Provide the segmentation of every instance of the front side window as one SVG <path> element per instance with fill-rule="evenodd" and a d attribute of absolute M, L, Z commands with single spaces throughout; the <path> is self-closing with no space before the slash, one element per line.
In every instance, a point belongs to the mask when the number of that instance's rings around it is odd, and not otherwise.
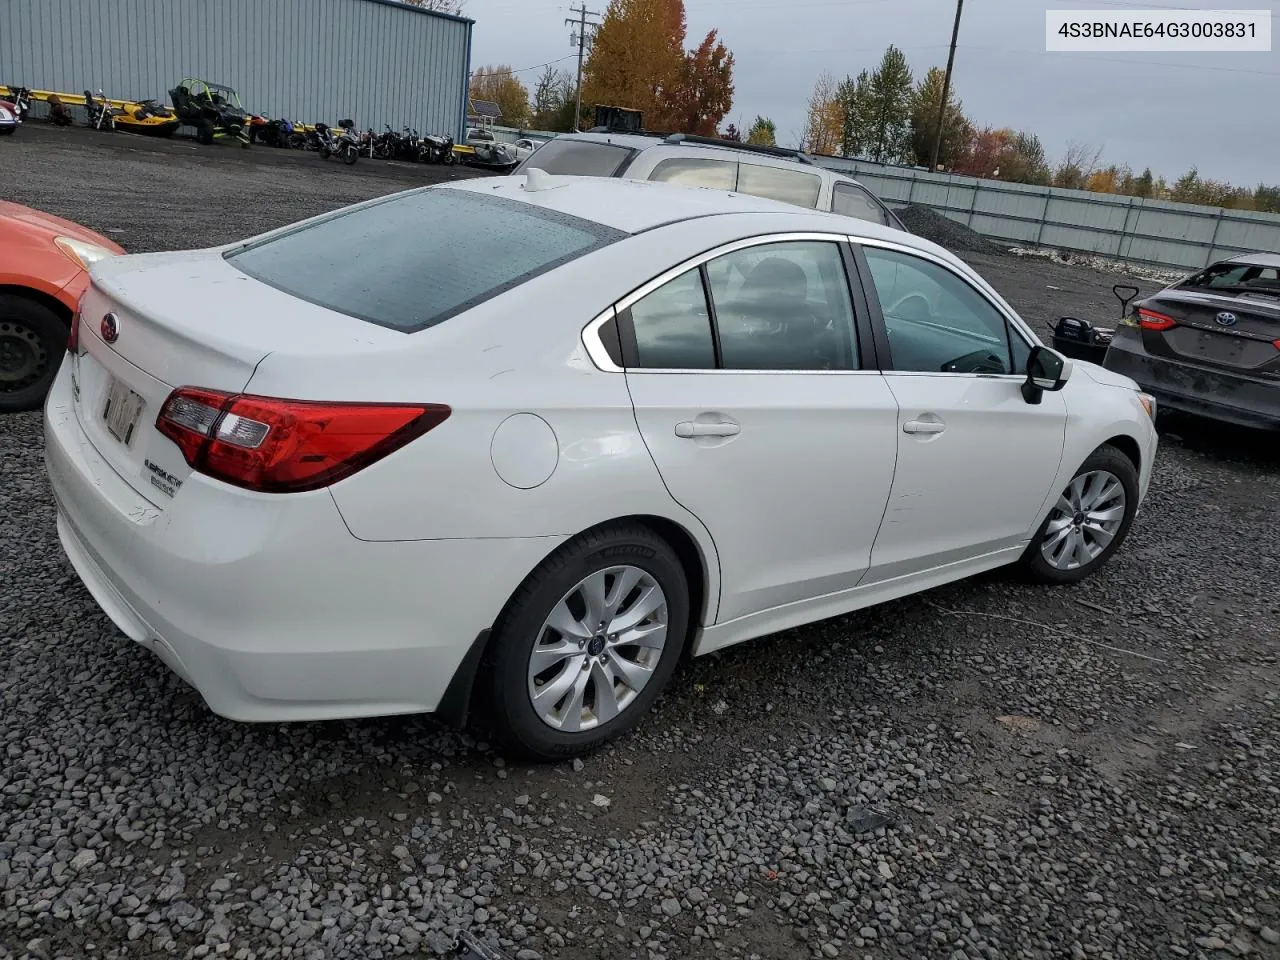
<path fill-rule="evenodd" d="M 364 321 L 407 332 L 428 328 L 545 272 L 625 236 L 603 225 L 521 202 L 465 190 L 432 187 L 395 195 L 370 205 L 354 208 L 226 253 L 227 262 L 253 278 L 293 296 Z"/>
<path fill-rule="evenodd" d="M 657 165 L 649 176 L 649 180 L 673 183 L 680 185 L 734 190 L 737 180 L 738 166 L 737 162 L 702 158 L 670 158 L 662 161 Z"/>
<path fill-rule="evenodd" d="M 1005 374 L 1017 371 L 1010 343 L 1022 340 L 996 308 L 964 280 L 946 268 L 917 256 L 868 246 L 863 250 L 869 265 L 890 343 L 893 369 L 900 371 Z M 1016 353 L 1025 362 L 1027 348 L 1024 342 Z"/>
<path fill-rule="evenodd" d="M 737 192 L 780 201 L 812 209 L 816 208 L 821 188 L 821 180 L 818 175 L 800 171 L 742 161 L 739 165 Z"/>
<path fill-rule="evenodd" d="M 635 339 L 635 361 L 628 366 L 652 369 L 714 369 L 716 365 L 714 341 L 704 288 L 699 270 L 695 268 L 668 282 L 633 304 L 627 311 Z"/>
<path fill-rule="evenodd" d="M 838 214 L 853 217 L 882 225 L 890 225 L 881 207 L 867 191 L 851 183 L 837 182 L 833 189 L 832 211 Z"/>

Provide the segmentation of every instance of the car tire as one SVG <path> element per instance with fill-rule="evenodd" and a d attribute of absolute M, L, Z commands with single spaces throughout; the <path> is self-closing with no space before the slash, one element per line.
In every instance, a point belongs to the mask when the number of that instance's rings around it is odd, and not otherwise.
<path fill-rule="evenodd" d="M 502 613 L 483 659 L 480 676 L 487 687 L 483 707 L 492 730 L 511 752 L 532 760 L 557 760 L 583 754 L 634 728 L 661 694 L 682 654 L 689 625 L 689 587 L 681 562 L 668 543 L 648 528 L 633 524 L 613 524 L 579 536 L 562 546 L 527 577 Z M 549 624 L 557 610 L 569 613 L 571 631 L 560 632 Z M 558 700 L 534 705 L 533 690 L 543 688 Z M 595 622 L 589 629 L 583 621 L 610 619 L 620 630 L 613 634 Z M 594 613 L 585 603 L 593 585 L 600 587 Z M 625 644 L 625 639 L 646 633 L 644 645 Z M 641 617 L 652 606 L 651 615 L 630 626 L 626 618 Z M 613 696 L 603 693 L 606 681 Z M 651 646 L 661 638 L 661 650 Z"/>
<path fill-rule="evenodd" d="M 1138 471 L 1129 457 L 1113 446 L 1103 445 L 1092 453 L 1078 469 L 1051 509 L 1022 558 L 1023 569 L 1036 582 L 1055 585 L 1076 583 L 1089 577 L 1106 563 L 1127 537 L 1138 508 Z"/>
<path fill-rule="evenodd" d="M 0 414 L 38 409 L 43 403 L 61 362 L 69 333 L 69 326 L 58 313 L 41 303 L 23 296 L 14 294 L 0 294 Z"/>

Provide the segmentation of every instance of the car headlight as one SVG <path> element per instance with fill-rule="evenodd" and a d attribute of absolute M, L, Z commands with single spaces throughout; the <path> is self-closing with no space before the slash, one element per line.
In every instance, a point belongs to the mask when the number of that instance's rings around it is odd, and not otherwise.
<path fill-rule="evenodd" d="M 54 239 L 54 243 L 65 256 L 82 268 L 87 270 L 95 263 L 104 259 L 117 255 L 114 251 L 93 243 L 68 237 L 59 236 Z"/>
<path fill-rule="evenodd" d="M 1137 395 L 1139 401 L 1149 417 L 1154 421 L 1157 410 L 1157 403 L 1154 397 L 1148 394 L 1139 392 Z"/>

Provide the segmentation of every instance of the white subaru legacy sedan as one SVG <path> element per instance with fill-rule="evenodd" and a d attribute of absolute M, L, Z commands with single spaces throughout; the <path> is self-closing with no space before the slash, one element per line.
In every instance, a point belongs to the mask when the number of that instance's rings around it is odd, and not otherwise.
<path fill-rule="evenodd" d="M 353 206 L 223 248 L 116 258 L 98 263 L 45 411 L 48 465 L 63 548 L 88 590 L 125 635 L 152 650 L 223 716 L 244 721 L 311 720 L 434 711 L 458 723 L 476 716 L 521 754 L 548 759 L 580 753 L 634 726 L 658 697 L 681 659 L 1014 563 L 1047 583 L 1071 583 L 1096 572 L 1121 545 L 1147 488 L 1157 447 L 1152 402 L 1129 379 L 1048 351 L 991 286 L 943 248 L 889 228 L 721 190 L 534 173 L 420 189 Z"/>

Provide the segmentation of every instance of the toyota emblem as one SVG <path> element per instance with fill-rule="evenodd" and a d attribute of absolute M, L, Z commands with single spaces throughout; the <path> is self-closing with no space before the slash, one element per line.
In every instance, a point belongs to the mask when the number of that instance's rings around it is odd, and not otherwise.
<path fill-rule="evenodd" d="M 119 318 L 113 313 L 109 312 L 102 319 L 100 328 L 102 339 L 108 343 L 113 343 L 119 338 Z"/>
<path fill-rule="evenodd" d="M 1237 316 L 1231 312 L 1220 312 L 1214 317 L 1217 324 L 1227 327 L 1234 326 L 1238 320 Z"/>

